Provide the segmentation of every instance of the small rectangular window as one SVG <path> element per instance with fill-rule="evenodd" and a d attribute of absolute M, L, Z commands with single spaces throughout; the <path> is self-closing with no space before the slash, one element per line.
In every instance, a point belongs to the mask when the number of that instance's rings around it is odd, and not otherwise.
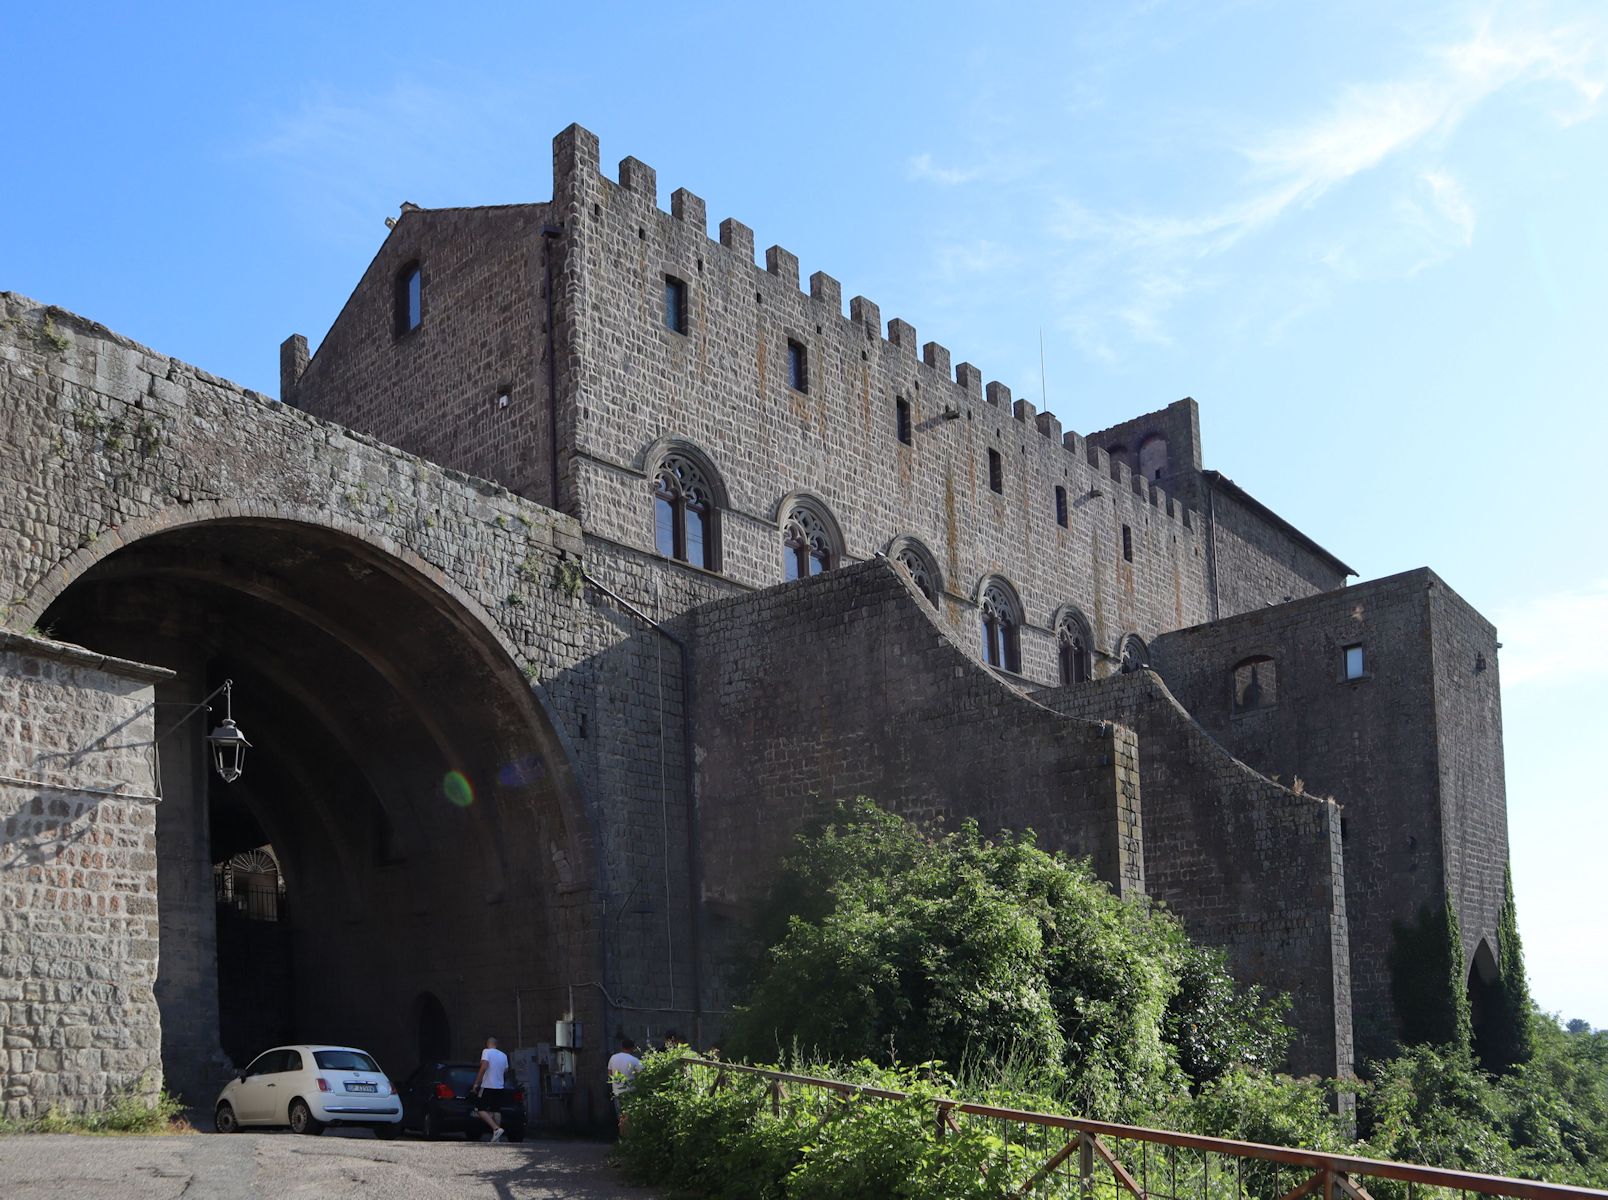
<path fill-rule="evenodd" d="M 899 396 L 896 400 L 896 428 L 898 440 L 904 444 L 909 445 L 913 442 L 910 405 L 905 398 Z"/>
<path fill-rule="evenodd" d="M 998 450 L 988 449 L 989 477 L 989 486 L 991 490 L 999 494 L 1003 494 L 1003 472 L 1002 459 Z"/>
<path fill-rule="evenodd" d="M 1133 549 L 1131 527 L 1127 525 L 1123 525 L 1122 530 L 1122 538 L 1123 556 L 1126 561 L 1133 562 Z"/>
<path fill-rule="evenodd" d="M 1068 526 L 1068 507 L 1065 487 L 1057 485 L 1055 489 L 1055 513 L 1057 524 L 1064 528 Z"/>
<path fill-rule="evenodd" d="M 796 341 L 788 340 L 789 384 L 793 389 L 802 392 L 808 392 L 808 368 L 806 346 Z"/>
<path fill-rule="evenodd" d="M 1358 644 L 1344 647 L 1344 679 L 1349 680 L 1363 679 L 1365 671 L 1364 647 Z"/>
<path fill-rule="evenodd" d="M 398 336 L 406 334 L 419 327 L 422 322 L 422 272 L 418 263 L 410 263 L 402 268 L 397 277 L 395 304 L 395 328 Z"/>
<path fill-rule="evenodd" d="M 676 333 L 687 334 L 687 286 L 685 282 L 672 276 L 665 275 L 665 306 L 664 321 L 667 328 Z"/>

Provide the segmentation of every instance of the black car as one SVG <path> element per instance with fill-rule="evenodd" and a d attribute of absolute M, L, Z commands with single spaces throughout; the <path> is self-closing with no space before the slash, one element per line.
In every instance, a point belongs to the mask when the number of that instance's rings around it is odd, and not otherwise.
<path fill-rule="evenodd" d="M 428 1138 L 436 1138 L 449 1133 L 461 1133 L 473 1141 L 489 1136 L 490 1130 L 476 1113 L 469 1092 L 478 1070 L 479 1063 L 459 1062 L 424 1063 L 412 1073 L 400 1089 L 403 1107 L 402 1129 L 420 1131 Z M 510 1070 L 504 1092 L 500 1118 L 508 1140 L 514 1142 L 522 1141 L 526 1134 L 527 1116 L 524 1090 Z"/>

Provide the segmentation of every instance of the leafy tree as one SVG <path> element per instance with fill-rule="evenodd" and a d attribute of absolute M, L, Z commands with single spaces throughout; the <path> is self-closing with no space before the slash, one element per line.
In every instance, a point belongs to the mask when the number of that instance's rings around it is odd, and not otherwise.
<path fill-rule="evenodd" d="M 1219 950 L 1186 945 L 1180 955 L 1178 986 L 1167 1006 L 1165 1021 L 1165 1038 L 1175 1047 L 1179 1063 L 1196 1091 L 1236 1068 L 1257 1068 L 1264 1072 L 1275 1071 L 1282 1065 L 1294 1032 L 1284 1019 L 1289 1009 L 1288 996 L 1268 997 L 1258 984 L 1245 989 L 1237 986 L 1228 972 L 1225 955 Z"/>
<path fill-rule="evenodd" d="M 1359 1096 L 1361 1124 L 1369 1156 L 1500 1175 L 1512 1175 L 1519 1162 L 1506 1135 L 1512 1100 L 1476 1068 L 1467 1047 L 1419 1045 L 1376 1067 L 1368 1085 Z"/>
<path fill-rule="evenodd" d="M 746 1002 L 727 1042 L 738 1054 L 769 1059 L 785 1046 L 839 1060 L 970 1062 L 1008 1060 L 1081 1112 L 1112 1116 L 1143 1111 L 1179 1089 L 1188 1078 L 1203 1083 L 1236 1064 L 1265 1064 L 1281 1056 L 1286 1044 L 1279 1003 L 1234 988 L 1220 957 L 1192 947 L 1175 918 L 1146 904 L 1121 901 L 1084 865 L 1038 850 L 1031 834 L 984 840 L 973 822 L 947 834 L 913 825 L 863 799 L 839 808 L 797 844 L 759 918 Z"/>

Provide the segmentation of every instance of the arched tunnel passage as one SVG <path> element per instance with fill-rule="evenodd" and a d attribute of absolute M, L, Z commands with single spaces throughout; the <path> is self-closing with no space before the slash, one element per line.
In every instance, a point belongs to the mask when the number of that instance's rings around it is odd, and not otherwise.
<path fill-rule="evenodd" d="M 63 589 L 40 621 L 57 637 L 95 650 L 170 667 L 179 677 L 158 690 L 158 729 L 165 729 L 226 678 L 233 680 L 233 714 L 253 744 L 242 779 L 227 785 L 207 768 L 204 735 L 222 712 L 193 714 L 158 746 L 163 797 L 157 817 L 160 960 L 157 987 L 167 1085 L 193 1102 L 208 1103 L 227 1067 L 278 1041 L 326 1041 L 363 1046 L 397 1077 L 412 1069 L 422 1041 L 417 997 L 428 993 L 443 1010 L 431 1041 L 447 1026 L 463 1041 L 449 1052 L 466 1055 L 487 1031 L 512 1039 L 516 1001 L 589 975 L 597 958 L 585 932 L 591 837 L 562 742 L 522 673 L 484 621 L 411 566 L 358 539 L 323 527 L 288 521 L 219 519 L 155 533 L 112 552 Z M 283 876 L 283 899 L 268 914 L 218 890 L 215 867 L 266 846 Z"/>

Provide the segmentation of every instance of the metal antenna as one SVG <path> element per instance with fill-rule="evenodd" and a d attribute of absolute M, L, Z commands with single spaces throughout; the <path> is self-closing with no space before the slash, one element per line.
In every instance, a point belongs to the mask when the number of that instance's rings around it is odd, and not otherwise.
<path fill-rule="evenodd" d="M 1039 333 L 1041 369 L 1041 405 L 1047 412 L 1048 408 L 1047 387 L 1045 369 L 1045 364 L 1043 330 L 1041 325 Z"/>

